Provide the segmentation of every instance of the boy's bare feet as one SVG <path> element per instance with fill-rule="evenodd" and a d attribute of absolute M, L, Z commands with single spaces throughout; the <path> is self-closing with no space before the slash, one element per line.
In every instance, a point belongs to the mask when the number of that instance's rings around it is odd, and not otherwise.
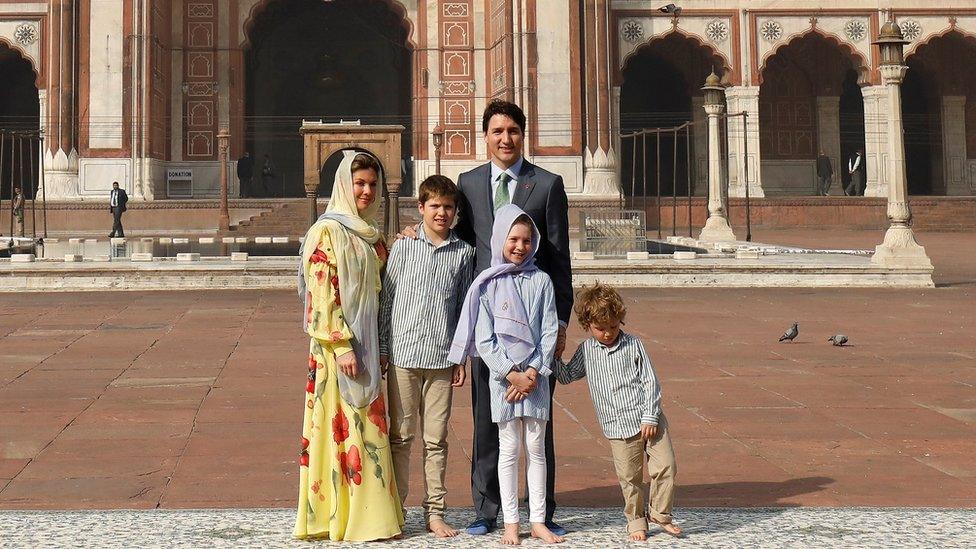
<path fill-rule="evenodd" d="M 544 523 L 538 523 L 532 522 L 531 536 L 539 539 L 548 544 L 562 543 L 565 539 L 563 537 L 555 535 L 546 527 Z"/>
<path fill-rule="evenodd" d="M 651 521 L 653 522 L 661 527 L 664 531 L 666 533 L 674 537 L 682 537 L 683 533 L 682 529 L 673 523 L 662 523 L 655 521 Z"/>
<path fill-rule="evenodd" d="M 630 533 L 629 538 L 632 541 L 647 541 L 647 534 L 646 530 L 639 530 Z"/>
<path fill-rule="evenodd" d="M 504 528 L 504 532 L 500 540 L 503 545 L 521 545 L 521 540 L 519 534 L 519 523 L 505 523 Z"/>
<path fill-rule="evenodd" d="M 428 524 L 428 530 L 437 537 L 442 538 L 453 537 L 458 535 L 459 531 L 453 528 L 442 519 L 431 519 Z"/>

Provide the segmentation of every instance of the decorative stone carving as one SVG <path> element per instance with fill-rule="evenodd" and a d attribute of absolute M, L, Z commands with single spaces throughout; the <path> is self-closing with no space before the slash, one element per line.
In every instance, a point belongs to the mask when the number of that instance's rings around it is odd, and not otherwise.
<path fill-rule="evenodd" d="M 30 46 L 38 40 L 39 36 L 37 27 L 29 23 L 24 23 L 17 26 L 14 33 L 15 40 L 20 44 L 24 46 Z"/>
<path fill-rule="evenodd" d="M 643 26 L 639 21 L 633 20 L 629 20 L 624 22 L 621 28 L 621 34 L 624 39 L 629 42 L 636 42 L 642 39 L 644 34 Z"/>
<path fill-rule="evenodd" d="M 725 22 L 720 20 L 713 20 L 707 24 L 705 31 L 707 37 L 713 42 L 723 42 L 729 37 L 729 29 Z"/>
<path fill-rule="evenodd" d="M 900 28 L 902 32 L 904 39 L 911 42 L 916 40 L 921 36 L 923 29 L 917 20 L 907 20 L 900 23 Z"/>
<path fill-rule="evenodd" d="M 863 21 L 852 19 L 847 22 L 844 27 L 844 32 L 848 39 L 854 42 L 859 42 L 867 36 L 867 28 Z"/>
<path fill-rule="evenodd" d="M 783 35 L 783 29 L 781 24 L 775 21 L 769 20 L 771 21 L 765 21 L 761 26 L 759 32 L 763 39 L 772 42 L 779 40 Z"/>

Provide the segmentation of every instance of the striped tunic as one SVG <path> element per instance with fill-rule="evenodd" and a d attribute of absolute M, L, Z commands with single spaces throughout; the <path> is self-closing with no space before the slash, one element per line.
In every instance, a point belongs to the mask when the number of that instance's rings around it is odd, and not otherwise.
<path fill-rule="evenodd" d="M 503 347 L 499 344 L 494 328 L 494 322 L 487 292 L 483 291 L 479 300 L 481 307 L 475 329 L 475 340 L 479 355 L 490 371 L 489 387 L 492 421 L 498 423 L 511 420 L 517 417 L 531 417 L 542 420 L 550 420 L 550 390 L 548 377 L 552 372 L 551 368 L 558 331 L 558 321 L 553 287 L 550 277 L 540 269 L 516 274 L 515 279 L 516 290 L 525 306 L 530 333 L 537 348 L 524 364 L 516 364 L 507 356 Z M 513 370 L 524 371 L 530 367 L 536 369 L 539 374 L 536 388 L 523 400 L 513 403 L 505 401 L 505 393 L 510 384 L 505 377 Z"/>
<path fill-rule="evenodd" d="M 608 347 L 591 337 L 582 342 L 568 364 L 562 364 L 557 361 L 556 378 L 563 385 L 587 377 L 591 396 L 599 423 L 607 438 L 621 439 L 630 437 L 640 432 L 641 424 L 657 425 L 661 410 L 661 391 L 651 362 L 640 339 L 621 331 L 616 343 Z"/>
<path fill-rule="evenodd" d="M 383 278 L 380 300 L 379 345 L 380 354 L 389 356 L 390 363 L 403 368 L 435 369 L 449 367 L 447 356 L 467 290 L 473 279 L 475 248 L 456 237 L 452 230 L 448 240 L 436 247 L 427 236 L 426 229 L 422 224 L 417 239 L 404 238 L 396 241 L 391 251 Z"/>

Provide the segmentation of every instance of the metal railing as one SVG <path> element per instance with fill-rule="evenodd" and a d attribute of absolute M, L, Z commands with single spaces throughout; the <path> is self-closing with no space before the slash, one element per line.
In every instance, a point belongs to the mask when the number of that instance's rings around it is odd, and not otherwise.
<path fill-rule="evenodd" d="M 695 228 L 693 221 L 694 201 L 694 181 L 699 180 L 706 190 L 703 208 L 706 219 L 708 214 L 707 206 L 709 197 L 708 169 L 697 169 L 693 131 L 704 126 L 707 132 L 708 119 L 687 122 L 672 127 L 648 128 L 622 133 L 620 137 L 621 165 L 620 179 L 621 209 L 628 207 L 648 212 L 649 202 L 655 213 L 647 216 L 647 230 L 656 229 L 658 239 L 663 238 L 662 207 L 664 198 L 671 201 L 671 236 L 677 236 L 681 223 L 690 238 Z M 732 204 L 729 198 L 730 168 L 743 176 L 746 240 L 751 241 L 751 211 L 749 191 L 748 142 L 747 136 L 748 112 L 720 115 L 721 192 L 726 214 L 731 225 Z M 730 161 L 729 142 L 733 138 L 739 145 L 733 166 Z M 662 162 L 670 156 L 670 177 L 662 178 Z M 741 130 L 729 132 L 729 120 L 741 118 Z M 686 213 L 685 219 L 678 221 L 679 202 L 684 202 Z M 682 174 L 684 193 L 679 193 L 679 179 Z M 628 175 L 624 173 L 626 167 L 630 167 Z"/>

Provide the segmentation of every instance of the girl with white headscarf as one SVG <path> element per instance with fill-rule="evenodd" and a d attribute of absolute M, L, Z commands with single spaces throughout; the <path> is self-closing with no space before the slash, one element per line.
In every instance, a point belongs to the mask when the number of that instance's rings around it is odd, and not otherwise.
<path fill-rule="evenodd" d="M 308 231 L 303 242 L 299 291 L 305 302 L 303 326 L 311 338 L 300 459 L 300 495 L 294 536 L 301 539 L 365 541 L 393 538 L 401 533 L 404 518 L 393 475 L 385 401 L 380 390 L 382 378 L 379 365 L 377 316 L 381 266 L 388 254 L 374 219 L 379 208 L 380 166 L 373 156 L 346 150 L 337 172 L 328 209 Z"/>

